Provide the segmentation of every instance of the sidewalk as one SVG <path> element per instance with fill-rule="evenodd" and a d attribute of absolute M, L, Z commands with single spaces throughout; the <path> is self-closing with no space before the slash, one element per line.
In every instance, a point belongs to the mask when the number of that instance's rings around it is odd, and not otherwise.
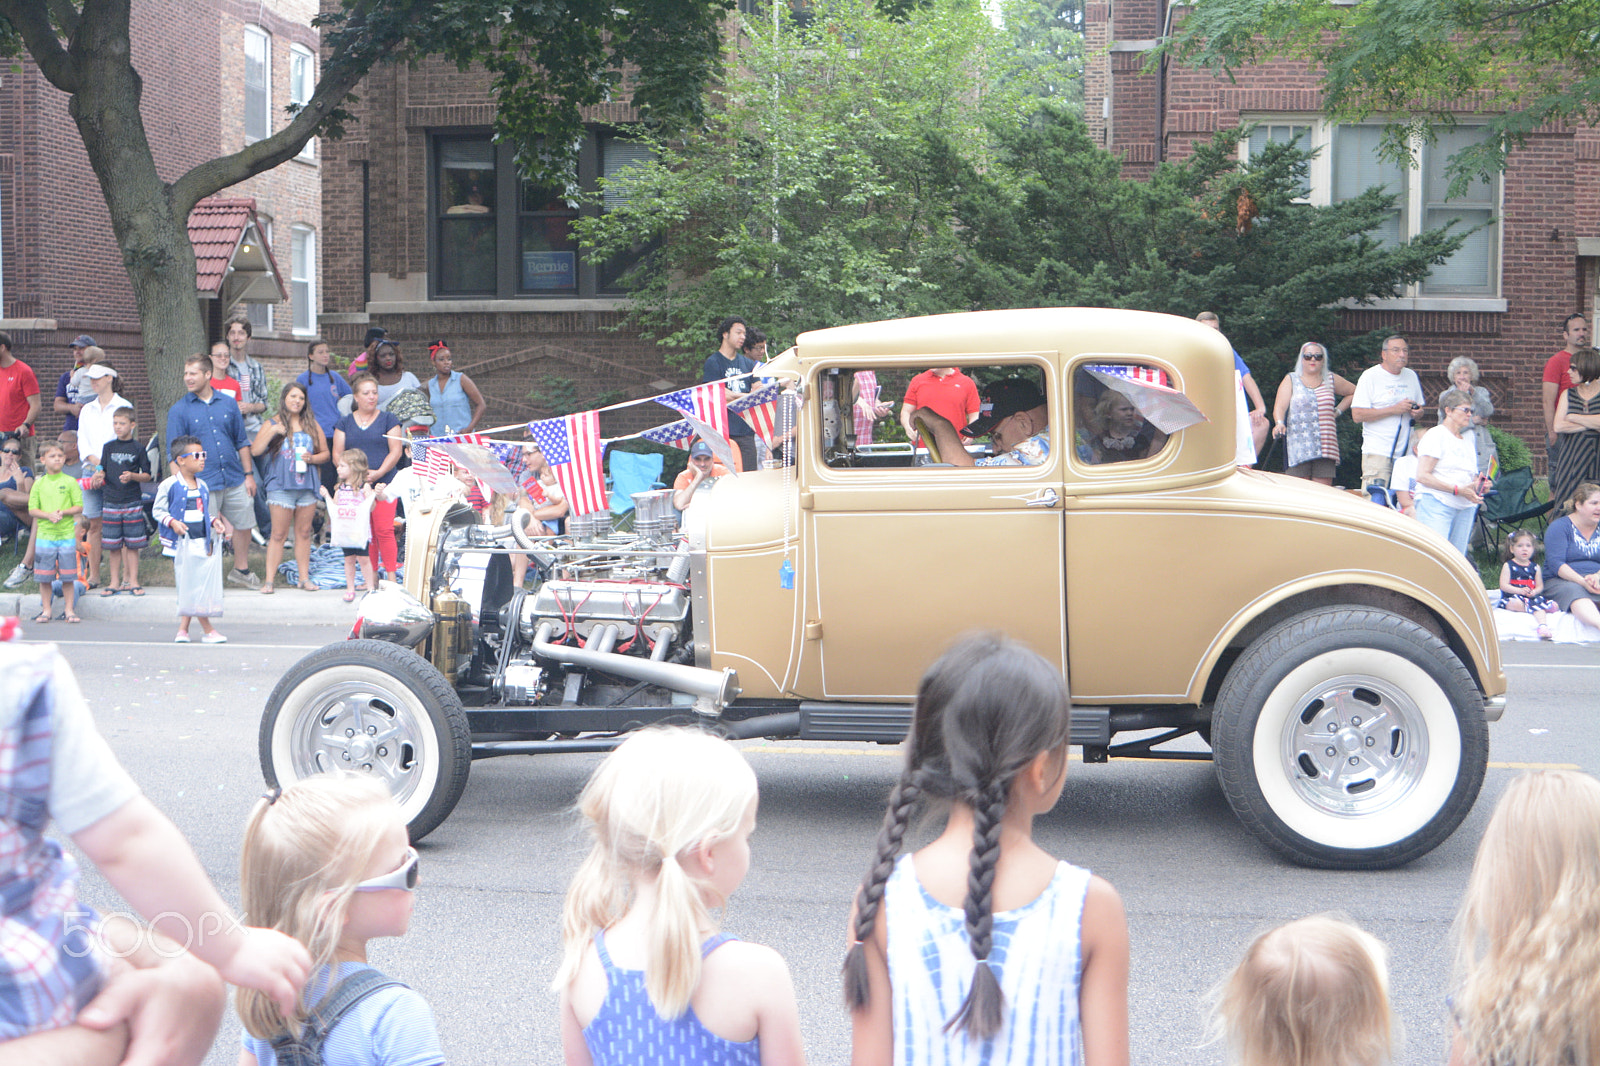
<path fill-rule="evenodd" d="M 279 586 L 274 595 L 264 595 L 253 589 L 225 588 L 224 619 L 264 623 L 302 623 L 314 625 L 350 625 L 356 617 L 361 594 L 354 603 L 343 602 L 343 589 L 306 592 L 290 586 Z M 177 595 L 174 587 L 148 587 L 146 596 L 140 597 L 124 594 L 102 598 L 96 590 L 78 598 L 74 609 L 81 618 L 94 621 L 113 620 L 139 622 L 175 622 Z M 0 590 L 0 617 L 15 616 L 30 620 L 39 614 L 41 601 L 37 591 L 26 593 Z M 58 617 L 63 609 L 62 598 L 54 597 L 53 608 Z"/>

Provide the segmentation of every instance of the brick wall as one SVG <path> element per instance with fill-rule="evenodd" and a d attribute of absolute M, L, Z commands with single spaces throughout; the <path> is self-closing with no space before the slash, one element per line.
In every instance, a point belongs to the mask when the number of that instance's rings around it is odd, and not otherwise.
<path fill-rule="evenodd" d="M 1546 127 L 1512 155 L 1503 179 L 1501 295 L 1507 303 L 1505 312 L 1466 311 L 1354 310 L 1343 315 L 1343 325 L 1354 333 L 1380 328 L 1405 332 L 1411 346 L 1411 364 L 1436 391 L 1450 359 L 1465 354 L 1478 362 L 1497 408 L 1494 424 L 1530 442 L 1542 470 L 1541 374 L 1544 362 L 1560 345 L 1560 322 L 1573 310 L 1596 314 L 1599 259 L 1578 256 L 1579 239 L 1600 240 L 1600 129 Z M 1105 146 L 1122 156 L 1126 176 L 1146 177 L 1157 161 L 1185 159 L 1217 130 L 1238 126 L 1242 114 L 1317 113 L 1323 102 L 1315 80 L 1303 64 L 1280 60 L 1237 71 L 1232 83 L 1197 70 L 1167 65 L 1162 86 L 1139 72 L 1144 53 L 1117 50 L 1117 44 L 1151 36 L 1163 17 L 1164 0 L 1114 0 L 1085 6 L 1089 57 L 1086 76 L 1086 115 Z M 1101 117 L 1109 93 L 1109 118 Z"/>
<path fill-rule="evenodd" d="M 655 344 L 613 329 L 621 319 L 614 300 L 558 299 L 541 311 L 537 297 L 505 301 L 416 299 L 408 313 L 369 312 L 370 286 L 386 284 L 415 293 L 427 293 L 430 136 L 441 131 L 487 131 L 495 116 L 489 74 L 476 68 L 464 72 L 449 63 L 430 58 L 415 65 L 386 65 L 373 70 L 356 90 L 358 118 L 343 140 L 322 145 L 323 259 L 323 332 L 342 356 L 358 351 L 368 325 L 382 325 L 401 346 L 408 370 L 427 377 L 426 343 L 441 336 L 450 343 L 457 368 L 472 377 L 489 402 L 489 425 L 511 424 L 554 413 L 546 400 L 567 395 L 584 406 L 607 397 L 639 397 L 662 392 L 684 379 L 667 369 Z M 603 433 L 630 432 L 667 421 L 667 410 L 651 406 L 606 417 Z M 597 125 L 630 121 L 635 117 L 627 107 L 611 103 L 587 110 L 584 119 Z"/>
<path fill-rule="evenodd" d="M 56 331 L 12 331 L 18 354 L 38 372 L 42 390 L 53 396 L 56 380 L 72 363 L 68 343 L 81 332 L 94 336 L 123 378 L 123 393 L 146 413 L 151 405 L 136 307 L 100 190 L 67 107 L 68 97 L 50 85 L 30 60 L 0 80 L 0 195 L 3 199 L 4 317 L 55 319 Z M 317 7 L 312 0 L 146 0 L 132 7 L 130 34 L 135 65 L 143 79 L 142 114 L 159 175 L 170 181 L 196 164 L 242 146 L 241 28 L 247 20 L 273 32 L 274 123 L 287 122 L 280 106 L 288 100 L 288 48 L 295 41 L 316 52 L 317 36 L 308 24 Z M 275 247 L 287 284 L 289 224 L 300 221 L 320 229 L 319 166 L 290 163 L 228 190 L 229 195 L 253 195 L 275 221 Z M 46 399 L 43 431 L 53 434 L 59 424 Z M 266 337 L 260 347 L 296 346 Z M 153 432 L 153 418 L 144 416 L 141 431 Z"/>

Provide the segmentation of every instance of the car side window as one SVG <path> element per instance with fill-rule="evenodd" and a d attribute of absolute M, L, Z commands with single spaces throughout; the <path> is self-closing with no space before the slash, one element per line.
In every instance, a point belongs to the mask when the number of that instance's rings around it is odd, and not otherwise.
<path fill-rule="evenodd" d="M 1166 445 L 1169 436 L 1145 418 L 1156 389 L 1169 389 L 1171 384 L 1165 371 L 1157 367 L 1134 362 L 1108 361 L 1079 365 L 1074 371 L 1072 381 L 1073 444 L 1078 461 L 1090 465 L 1102 465 L 1142 460 L 1158 454 Z"/>
<path fill-rule="evenodd" d="M 938 367 L 876 367 L 846 366 L 825 369 L 819 377 L 813 416 L 820 420 L 819 441 L 824 464 L 835 469 L 965 465 L 940 454 L 937 440 L 931 450 L 919 429 L 915 412 L 938 414 L 959 432 L 970 425 L 985 426 L 984 405 L 990 388 L 1010 389 L 1013 396 L 1038 396 L 1040 406 L 1048 408 L 1045 369 L 1029 364 L 969 364 Z M 1007 447 L 998 450 L 988 432 L 958 439 L 971 459 L 979 465 L 1035 465 L 1049 451 L 1046 418 L 1038 415 L 1024 439 L 1009 443 L 1006 433 L 1022 423 L 1015 418 L 999 438 Z M 1018 443 L 1032 448 L 1023 462 L 1009 463 L 1004 457 Z M 1002 417 L 1011 415 L 1010 407 L 1001 403 Z"/>

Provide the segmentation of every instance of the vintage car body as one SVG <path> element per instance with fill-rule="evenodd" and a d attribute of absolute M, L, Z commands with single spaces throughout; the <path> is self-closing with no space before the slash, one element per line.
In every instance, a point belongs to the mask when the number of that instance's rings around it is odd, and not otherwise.
<path fill-rule="evenodd" d="M 1033 309 L 864 324 L 808 333 L 763 372 L 797 383 L 796 464 L 725 479 L 695 504 L 681 541 L 657 529 L 531 541 L 522 528 L 486 530 L 467 509 L 444 502 L 411 517 L 406 586 L 369 595 L 351 643 L 318 651 L 288 674 L 270 699 L 262 729 L 263 770 L 272 782 L 352 763 L 384 776 L 402 797 L 418 836 L 438 825 L 461 792 L 471 757 L 605 748 L 642 723 L 688 718 L 741 735 L 891 742 L 903 736 L 919 676 L 961 632 L 994 628 L 1024 641 L 1063 669 L 1074 699 L 1073 737 L 1091 763 L 1116 756 L 1214 759 L 1228 801 L 1263 842 L 1299 863 L 1339 867 L 1395 866 L 1435 847 L 1471 809 L 1487 763 L 1487 721 L 1503 712 L 1506 683 L 1479 575 L 1442 539 L 1412 521 L 1336 489 L 1236 468 L 1232 351 L 1217 332 L 1171 316 L 1103 309 Z M 859 448 L 839 407 L 851 374 L 865 368 L 890 381 L 949 365 L 1036 382 L 1047 398 L 1053 448 L 1041 465 L 973 468 L 914 464 L 910 446 Z M 1089 367 L 1130 366 L 1161 375 L 1209 417 L 1135 460 L 1097 465 L 1081 443 L 1092 419 Z M 536 588 L 515 592 L 487 576 L 478 588 L 461 584 L 459 562 L 534 547 Z M 411 762 L 374 757 L 364 737 L 404 736 Z M 1191 733 L 1209 742 L 1211 753 L 1170 746 Z"/>

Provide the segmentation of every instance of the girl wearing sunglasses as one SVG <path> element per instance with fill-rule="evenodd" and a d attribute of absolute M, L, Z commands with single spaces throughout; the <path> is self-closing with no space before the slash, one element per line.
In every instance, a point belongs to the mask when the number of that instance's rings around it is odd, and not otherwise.
<path fill-rule="evenodd" d="M 328 1066 L 360 1063 L 435 1066 L 444 1062 L 433 1013 L 421 995 L 368 965 L 368 942 L 373 938 L 402 936 L 408 929 L 419 872 L 418 854 L 410 845 L 402 813 L 385 788 L 369 777 L 333 774 L 315 776 L 263 797 L 251 814 L 243 845 L 241 887 L 242 905 L 255 923 L 282 931 L 302 943 L 311 954 L 315 968 L 293 1014 L 286 1017 L 271 999 L 254 990 L 239 989 L 236 1002 L 244 1027 L 242 1064 L 260 1066 L 300 1061 L 295 1054 L 317 1047 Z"/>

